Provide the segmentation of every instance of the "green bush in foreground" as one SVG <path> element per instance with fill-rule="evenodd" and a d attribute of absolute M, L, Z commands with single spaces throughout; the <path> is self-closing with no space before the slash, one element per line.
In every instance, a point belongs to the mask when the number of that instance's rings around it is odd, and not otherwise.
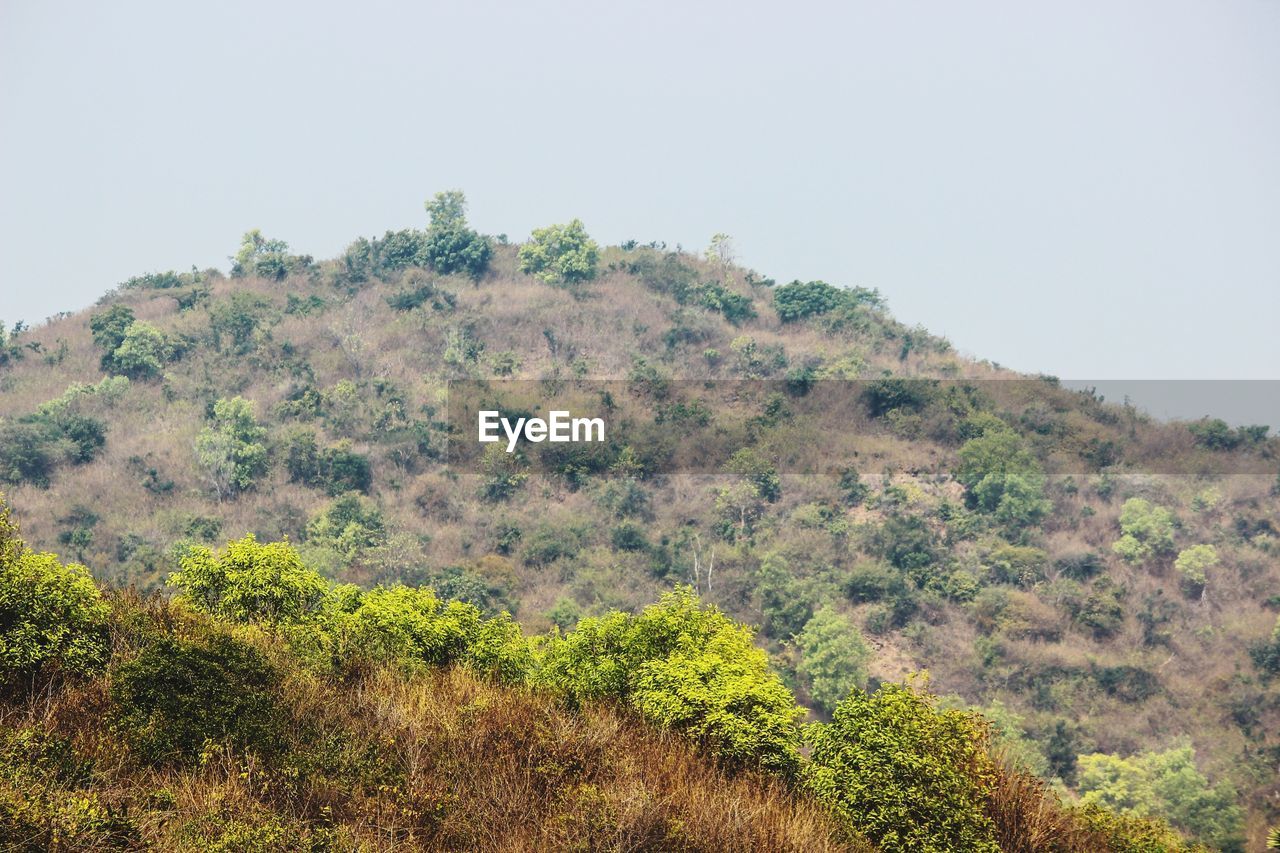
<path fill-rule="evenodd" d="M 208 745 L 224 745 L 266 754 L 276 749 L 282 714 L 278 706 L 279 674 L 256 648 L 226 635 L 214 635 L 205 643 L 162 638 L 145 648 L 137 658 L 119 665 L 112 674 L 111 697 L 115 706 L 115 726 L 144 760 L 153 765 L 194 761 Z"/>
<path fill-rule="evenodd" d="M 801 712 L 790 692 L 769 668 L 766 654 L 753 644 L 751 632 L 712 607 L 703 607 L 690 589 L 681 587 L 637 615 L 614 612 L 602 617 L 583 620 L 575 631 L 554 639 L 548 646 L 536 681 L 579 700 L 614 697 L 633 706 L 649 721 L 706 743 L 717 756 L 734 764 L 756 765 L 791 775 L 799 766 L 799 732 L 795 721 Z"/>
<path fill-rule="evenodd" d="M 31 675 L 47 664 L 55 663 L 65 670 L 76 673 L 88 673 L 100 668 L 108 657 L 106 623 L 110 611 L 85 567 L 75 564 L 62 564 L 54 554 L 29 552 L 18 536 L 17 529 L 9 522 L 7 509 L 0 502 L 0 686 Z"/>
<path fill-rule="evenodd" d="M 842 818 L 885 851 L 980 851 L 998 853 L 994 825 L 983 807 L 995 781 L 995 769 L 987 753 L 988 726 L 978 715 L 958 710 L 941 711 L 934 708 L 931 696 L 904 685 L 886 684 L 873 694 L 856 691 L 836 707 L 831 724 L 815 724 L 806 728 L 806 740 L 813 747 L 803 784 Z"/>

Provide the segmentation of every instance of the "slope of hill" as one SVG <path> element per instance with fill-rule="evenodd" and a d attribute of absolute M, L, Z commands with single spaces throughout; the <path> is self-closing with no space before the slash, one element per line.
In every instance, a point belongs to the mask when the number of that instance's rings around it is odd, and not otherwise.
<path fill-rule="evenodd" d="M 33 544 L 87 564 L 102 581 L 158 589 L 184 549 L 256 534 L 261 541 L 288 538 L 325 577 L 362 584 L 422 583 L 493 613 L 506 609 L 534 633 L 616 609 L 634 613 L 677 583 L 692 583 L 702 599 L 751 624 L 788 685 L 824 720 L 847 693 L 926 668 L 945 702 L 984 708 L 1017 760 L 1073 793 L 1122 811 L 1164 813 L 1183 830 L 1227 849 L 1260 839 L 1279 815 L 1280 639 L 1273 636 L 1280 596 L 1276 442 L 1264 430 L 1154 423 L 1134 411 L 960 357 L 942 340 L 892 320 L 876 292 L 806 283 L 779 286 L 730 263 L 722 243 L 705 257 L 632 244 L 595 251 L 571 226 L 520 247 L 476 240 L 456 211 L 435 207 L 432 227 L 355 243 L 342 258 L 318 263 L 251 233 L 229 278 L 215 271 L 145 275 L 120 286 L 93 308 L 8 337 L 0 364 L 0 476 Z M 614 379 L 649 395 L 655 414 L 709 451 L 701 468 L 646 457 L 646 445 L 612 446 L 597 460 L 483 458 L 468 466 L 447 463 L 450 379 L 549 380 L 595 392 L 591 382 Z M 839 423 L 807 419 L 804 400 L 813 387 L 840 381 L 855 403 Z M 693 401 L 693 382 L 706 379 L 757 383 L 758 395 Z"/>

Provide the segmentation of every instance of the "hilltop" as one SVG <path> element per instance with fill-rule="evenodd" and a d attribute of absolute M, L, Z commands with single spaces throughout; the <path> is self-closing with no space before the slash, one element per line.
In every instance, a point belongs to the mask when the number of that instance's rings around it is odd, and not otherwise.
<path fill-rule="evenodd" d="M 0 480 L 32 546 L 84 564 L 103 585 L 158 592 L 183 555 L 254 534 L 259 542 L 286 540 L 327 583 L 425 586 L 491 617 L 508 610 L 530 635 L 575 627 L 583 618 L 638 612 L 678 584 L 689 584 L 702 602 L 758 629 L 754 639 L 813 720 L 827 720 L 845 696 L 925 670 L 944 707 L 980 709 L 995 727 L 995 743 L 1017 766 L 1054 782 L 1065 798 L 1166 818 L 1184 833 L 1228 850 L 1260 839 L 1280 815 L 1280 637 L 1279 442 L 1262 428 L 1156 423 L 1132 409 L 960 356 L 945 340 L 895 321 L 877 290 L 815 282 L 778 283 L 736 265 L 723 238 L 700 256 L 648 243 L 598 248 L 579 222 L 543 230 L 521 246 L 470 231 L 459 195 L 433 201 L 426 226 L 356 241 L 339 259 L 316 261 L 251 231 L 226 274 L 216 270 L 143 274 L 114 288 L 93 308 L 7 335 L 0 353 Z M 450 382 L 547 380 L 596 395 L 602 382 L 620 382 L 703 453 L 699 464 L 653 452 L 643 422 L 597 457 L 484 458 L 469 466 L 450 464 Z M 841 418 L 805 409 L 829 386 L 846 389 Z M 755 394 L 697 396 L 695 389 L 752 382 Z"/>

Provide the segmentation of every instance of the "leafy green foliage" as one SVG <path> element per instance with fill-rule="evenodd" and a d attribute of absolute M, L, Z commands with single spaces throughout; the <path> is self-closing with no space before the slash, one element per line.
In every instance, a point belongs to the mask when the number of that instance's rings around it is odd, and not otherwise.
<path fill-rule="evenodd" d="M 324 489 L 331 497 L 350 491 L 357 491 L 367 494 L 372 484 L 372 472 L 369 457 L 351 450 L 350 442 L 345 440 L 332 447 L 321 450 L 317 445 L 315 433 L 309 430 L 299 430 L 289 437 L 286 448 L 286 466 L 291 482 L 297 482 L 311 487 Z"/>
<path fill-rule="evenodd" d="M 1179 552 L 1174 564 L 1184 583 L 1190 591 L 1197 593 L 1205 588 L 1208 578 L 1208 571 L 1219 564 L 1220 559 L 1216 548 L 1210 544 L 1198 544 Z"/>
<path fill-rule="evenodd" d="M 1174 549 L 1174 521 L 1172 513 L 1166 508 L 1137 497 L 1125 500 L 1119 519 L 1122 535 L 1112 546 L 1113 551 L 1130 563 L 1140 563 L 1155 555 L 1166 554 Z"/>
<path fill-rule="evenodd" d="M 232 351 L 239 354 L 246 354 L 252 349 L 259 329 L 266 323 L 270 303 L 260 295 L 249 292 L 237 291 L 227 299 L 218 302 L 210 308 L 210 327 L 215 348 L 222 350 L 225 341 L 229 339 Z"/>
<path fill-rule="evenodd" d="M 119 345 L 111 354 L 112 365 L 115 371 L 133 379 L 148 379 L 159 375 L 172 354 L 172 347 L 164 333 L 154 326 L 139 321 L 131 324 L 127 329 Z"/>
<path fill-rule="evenodd" d="M 279 674 L 256 648 L 224 634 L 214 634 L 204 642 L 161 637 L 146 647 L 135 659 L 122 663 L 114 670 L 110 694 L 115 707 L 114 724 L 145 762 L 155 765 L 194 762 L 210 744 L 226 745 L 270 755 L 278 746 L 278 730 L 283 721 L 278 706 Z"/>
<path fill-rule="evenodd" d="M 1036 523 L 1049 511 L 1051 505 L 1044 496 L 1044 476 L 1040 465 L 1017 434 L 1007 429 L 989 429 L 979 436 L 970 439 L 960 449 L 956 478 L 966 489 L 971 504 L 982 512 L 988 513 L 1011 530 L 1017 531 Z"/>
<path fill-rule="evenodd" d="M 232 276 L 237 278 L 252 275 L 274 281 L 279 281 L 285 278 L 289 273 L 304 270 L 311 265 L 312 259 L 308 256 L 290 255 L 288 243 L 282 240 L 265 238 L 259 229 L 254 229 L 244 234 L 240 246 L 232 260 Z"/>
<path fill-rule="evenodd" d="M 1260 444 L 1265 441 L 1270 428 L 1265 425 L 1242 426 L 1234 430 L 1222 419 L 1206 419 L 1188 425 L 1197 445 L 1216 451 L 1231 451 L 1243 446 L 1246 447 Z"/>
<path fill-rule="evenodd" d="M 29 483 L 42 487 L 49 486 L 53 473 L 62 465 L 77 465 L 91 462 L 105 445 L 106 437 L 104 423 L 94 418 L 77 414 L 65 408 L 52 408 L 11 421 L 0 420 L 0 481 L 14 484 Z"/>
<path fill-rule="evenodd" d="M 803 783 L 814 795 L 886 852 L 901 851 L 998 851 L 994 826 L 983 805 L 994 784 L 995 770 L 986 752 L 987 725 L 980 717 L 964 711 L 934 709 L 932 697 L 908 686 L 885 684 L 872 695 L 856 690 L 837 706 L 831 723 L 806 726 L 805 736 L 812 749 Z"/>
<path fill-rule="evenodd" d="M 1181 745 L 1162 752 L 1148 752 L 1127 758 L 1100 753 L 1079 756 L 1079 788 L 1083 805 L 1099 805 L 1119 814 L 1142 817 L 1161 816 L 1177 827 L 1215 846 L 1239 846 L 1243 824 L 1243 814 L 1236 802 L 1236 791 L 1228 784 L 1212 785 L 1196 766 L 1194 749 L 1188 745 Z"/>
<path fill-rule="evenodd" d="M 828 605 L 816 611 L 795 640 L 802 656 L 796 672 L 808 683 L 810 696 L 816 704 L 825 710 L 831 711 L 852 692 L 863 687 L 868 676 L 866 667 L 871 658 L 871 651 L 855 624 L 845 615 Z"/>
<path fill-rule="evenodd" d="M 860 288 L 845 289 L 839 288 L 822 281 L 801 282 L 797 280 L 774 289 L 774 306 L 783 322 L 793 322 L 815 316 L 823 315 L 841 308 L 855 308 L 861 305 L 881 307 L 881 299 L 876 292 Z"/>
<path fill-rule="evenodd" d="M 547 226 L 533 231 L 530 241 L 521 247 L 518 254 L 521 271 L 531 274 L 548 283 L 577 283 L 595 278 L 599 252 L 597 244 L 587 234 L 582 221 L 575 219 L 567 224 Z"/>
<path fill-rule="evenodd" d="M 467 226 L 465 216 L 466 202 L 462 192 L 456 190 L 437 193 L 425 206 L 431 219 L 422 248 L 422 255 L 432 268 L 443 275 L 464 274 L 478 280 L 488 268 L 492 255 L 492 246 L 489 240 Z"/>
<path fill-rule="evenodd" d="M 788 639 L 802 630 L 813 614 L 813 605 L 802 589 L 801 583 L 794 577 L 786 560 L 776 554 L 768 554 L 762 561 L 757 576 L 757 584 L 765 620 L 763 628 L 766 634 L 777 639 Z"/>
<path fill-rule="evenodd" d="M 231 542 L 220 554 L 200 545 L 189 548 L 179 561 L 180 569 L 169 577 L 168 584 L 181 589 L 185 600 L 202 610 L 236 622 L 297 620 L 315 608 L 328 591 L 328 584 L 320 575 L 303 565 L 297 551 L 286 542 L 261 543 L 251 534 L 240 540 Z"/>
<path fill-rule="evenodd" d="M 268 459 L 265 443 L 266 431 L 256 420 L 254 403 L 239 396 L 217 400 L 213 409 L 213 423 L 201 431 L 196 440 L 197 460 L 208 473 L 221 499 L 252 488 L 255 482 L 267 473 Z"/>
<path fill-rule="evenodd" d="M 795 722 L 798 711 L 790 693 L 769 669 L 766 656 L 752 644 L 750 632 L 711 607 L 704 607 L 688 588 L 665 594 L 659 603 L 634 616 L 615 612 L 603 617 L 586 619 L 571 633 L 552 641 L 547 648 L 538 681 L 578 699 L 615 698 L 634 706 L 647 720 L 707 743 L 716 755 L 731 763 L 755 765 L 791 774 L 798 765 L 798 732 Z"/>
<path fill-rule="evenodd" d="M 107 658 L 106 622 L 109 610 L 85 567 L 75 564 L 62 564 L 55 555 L 28 551 L 8 521 L 8 510 L 0 506 L 0 684 L 11 684 L 52 662 L 72 673 L 89 673 L 101 667 Z"/>
<path fill-rule="evenodd" d="M 353 560 L 363 551 L 381 544 L 385 540 L 386 532 L 382 513 L 373 502 L 355 493 L 349 493 L 335 499 L 322 511 L 312 518 L 307 527 L 307 541 L 331 549 L 349 561 Z"/>

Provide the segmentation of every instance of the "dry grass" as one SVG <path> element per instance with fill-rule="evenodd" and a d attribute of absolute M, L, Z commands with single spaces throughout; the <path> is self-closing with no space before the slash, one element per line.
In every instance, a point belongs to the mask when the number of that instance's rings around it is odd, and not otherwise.
<path fill-rule="evenodd" d="M 337 685 L 287 670 L 283 687 L 292 726 L 286 734 L 287 753 L 268 762 L 216 751 L 195 768 L 158 770 L 139 766 L 110 729 L 106 680 L 46 692 L 0 709 L 0 726 L 12 730 L 33 726 L 71 738 L 79 754 L 94 762 L 88 789 L 46 793 L 16 790 L 0 774 L 0 803 L 35 798 L 61 804 L 86 795 L 131 818 L 133 843 L 163 850 L 244 848 L 282 850 L 325 844 L 312 849 L 406 850 L 509 850 L 870 851 L 870 845 L 845 838 L 825 811 L 772 778 L 728 773 L 699 755 L 690 743 L 650 728 L 626 712 L 601 705 L 572 711 L 547 696 L 488 683 L 459 668 L 411 676 L 380 670 L 351 685 Z M 98 850 L 112 840 L 110 833 L 63 828 L 61 841 L 50 830 L 32 835 L 33 844 L 65 850 Z"/>

